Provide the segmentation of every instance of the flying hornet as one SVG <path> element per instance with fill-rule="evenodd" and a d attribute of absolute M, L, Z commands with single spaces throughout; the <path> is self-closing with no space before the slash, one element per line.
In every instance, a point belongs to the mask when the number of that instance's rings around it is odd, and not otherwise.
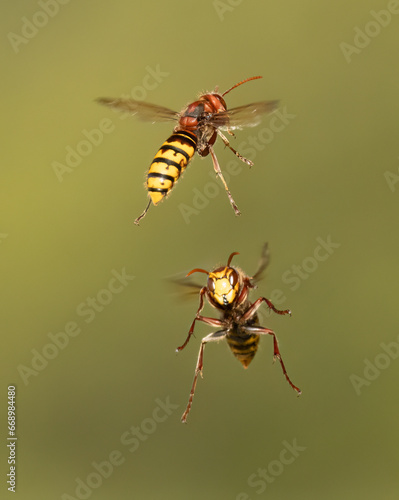
<path fill-rule="evenodd" d="M 96 99 L 99 103 L 118 110 L 127 112 L 133 115 L 137 114 L 141 120 L 153 122 L 177 122 L 172 135 L 164 142 L 153 159 L 147 175 L 146 184 L 149 197 L 149 202 L 142 214 L 135 219 L 135 224 L 139 225 L 140 220 L 145 216 L 151 204 L 157 205 L 168 195 L 196 152 L 203 158 L 211 153 L 214 169 L 217 176 L 221 179 L 232 207 L 236 215 L 241 215 L 224 178 L 213 147 L 218 135 L 229 149 L 243 162 L 252 167 L 253 162 L 244 157 L 232 147 L 222 131 L 234 136 L 233 130 L 259 125 L 262 114 L 273 112 L 277 107 L 278 101 L 263 101 L 233 108 L 228 111 L 224 96 L 237 87 L 245 83 L 263 77 L 255 76 L 242 81 L 236 84 L 222 94 L 218 92 L 218 87 L 212 92 L 200 94 L 198 100 L 186 106 L 182 111 L 178 112 L 156 105 L 130 99 L 114 98 L 102 98 Z"/>
<path fill-rule="evenodd" d="M 185 342 L 175 350 L 178 352 L 185 348 L 194 332 L 194 328 L 197 321 L 201 321 L 219 330 L 208 335 L 202 339 L 192 386 L 187 406 L 181 418 L 182 422 L 185 423 L 192 406 L 198 375 L 202 375 L 204 348 L 207 343 L 226 339 L 227 343 L 235 357 L 247 368 L 256 354 L 261 335 L 269 335 L 273 336 L 274 360 L 278 359 L 281 365 L 284 376 L 292 388 L 300 395 L 302 391 L 294 385 L 288 375 L 281 356 L 275 332 L 271 329 L 260 326 L 257 311 L 263 302 L 273 311 L 280 315 L 291 315 L 290 309 L 278 310 L 268 298 L 261 297 L 252 303 L 248 298 L 250 290 L 254 288 L 268 262 L 268 256 L 267 245 L 265 245 L 258 269 L 253 277 L 249 277 L 240 268 L 231 266 L 232 258 L 239 253 L 234 251 L 229 257 L 226 266 L 218 267 L 210 272 L 199 268 L 194 269 L 187 274 L 187 277 L 197 272 L 203 273 L 208 276 L 206 285 L 199 290 L 199 306 Z M 220 319 L 200 315 L 204 305 L 204 298 L 208 301 L 210 305 L 221 312 Z"/>

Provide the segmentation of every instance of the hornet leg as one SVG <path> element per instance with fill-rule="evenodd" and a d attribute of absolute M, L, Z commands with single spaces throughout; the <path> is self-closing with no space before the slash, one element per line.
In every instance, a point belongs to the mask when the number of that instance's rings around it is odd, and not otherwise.
<path fill-rule="evenodd" d="M 275 333 L 271 330 L 266 328 L 253 326 L 249 327 L 245 327 L 245 331 L 250 334 L 267 335 L 272 335 L 274 343 L 274 360 L 277 358 L 280 362 L 284 375 L 286 379 L 290 385 L 300 396 L 301 390 L 292 383 L 288 375 L 284 364 L 279 350 L 278 343 Z"/>
<path fill-rule="evenodd" d="M 218 327 L 222 325 L 222 323 L 219 319 L 206 317 L 201 316 L 200 313 L 204 306 L 204 301 L 203 297 L 206 292 L 206 287 L 203 287 L 200 292 L 200 304 L 195 317 L 191 326 L 187 337 L 184 343 L 175 350 L 178 352 L 185 348 L 193 334 L 196 321 L 202 321 L 212 326 Z"/>
<path fill-rule="evenodd" d="M 201 372 L 202 377 L 203 361 L 203 356 L 205 344 L 209 342 L 218 341 L 222 339 L 227 335 L 227 331 L 222 330 L 210 334 L 202 339 L 201 346 L 199 352 L 194 378 L 187 406 L 181 418 L 182 423 L 186 423 L 187 418 L 191 408 L 195 390 L 198 376 Z"/>
<path fill-rule="evenodd" d="M 261 297 L 254 302 L 244 314 L 241 318 L 245 321 L 253 317 L 253 316 L 259 308 L 262 303 L 263 302 L 267 302 L 266 303 L 270 309 L 274 311 L 276 313 L 282 315 L 289 314 L 291 317 L 291 312 L 289 309 L 285 310 L 278 310 L 273 304 L 270 300 L 264 297 Z"/>
<path fill-rule="evenodd" d="M 148 204 L 143 212 L 139 217 L 135 219 L 134 223 L 135 225 L 139 225 L 140 220 L 146 215 L 151 204 L 151 198 L 148 203 Z"/>
<path fill-rule="evenodd" d="M 225 145 L 226 146 L 242 161 L 250 166 L 253 166 L 254 164 L 253 162 L 244 157 L 233 148 L 230 144 L 227 138 L 221 133 L 219 129 L 217 129 L 217 132 L 218 134 L 221 138 Z M 235 135 L 230 131 L 229 131 L 230 135 Z"/>
<path fill-rule="evenodd" d="M 216 156 L 213 150 L 213 148 L 210 144 L 209 149 L 212 157 L 215 173 L 216 171 L 217 176 L 219 176 L 224 186 L 228 196 L 229 200 L 234 211 L 236 215 L 241 215 L 241 213 L 238 208 L 232 196 L 224 178 L 222 173 Z"/>

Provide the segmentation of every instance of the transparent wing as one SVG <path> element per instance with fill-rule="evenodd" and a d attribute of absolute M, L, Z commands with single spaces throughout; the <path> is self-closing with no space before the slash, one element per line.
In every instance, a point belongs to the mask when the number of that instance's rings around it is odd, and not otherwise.
<path fill-rule="evenodd" d="M 96 101 L 101 104 L 120 111 L 124 111 L 129 113 L 132 115 L 137 115 L 142 121 L 149 121 L 153 123 L 158 122 L 174 121 L 178 120 L 180 114 L 174 111 L 164 107 L 131 99 L 113 98 L 98 98 Z"/>
<path fill-rule="evenodd" d="M 180 273 L 170 276 L 165 278 L 166 279 L 170 293 L 176 296 L 179 302 L 190 300 L 198 297 L 200 291 L 203 286 L 192 279 L 191 276 L 187 277 L 185 273 Z"/>
<path fill-rule="evenodd" d="M 267 241 L 263 246 L 261 255 L 259 260 L 258 267 L 254 275 L 252 276 L 251 280 L 255 283 L 259 282 L 263 277 L 263 274 L 268 265 L 270 261 L 270 254 L 269 249 Z"/>
<path fill-rule="evenodd" d="M 258 125 L 261 121 L 263 114 L 270 113 L 277 109 L 279 101 L 275 100 L 276 101 L 266 101 L 258 102 L 230 109 L 226 111 L 213 114 L 208 123 L 223 130 L 231 129 L 229 130 L 239 129 L 246 127 L 252 127 Z"/>

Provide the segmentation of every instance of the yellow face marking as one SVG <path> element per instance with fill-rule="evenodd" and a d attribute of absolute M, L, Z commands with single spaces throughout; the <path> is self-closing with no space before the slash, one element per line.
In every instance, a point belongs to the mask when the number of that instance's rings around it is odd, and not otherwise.
<path fill-rule="evenodd" d="M 213 299 L 223 307 L 225 307 L 232 304 L 235 300 L 239 291 L 239 282 L 237 272 L 232 268 L 224 268 L 221 270 L 217 270 L 209 274 L 208 283 L 208 288 Z"/>

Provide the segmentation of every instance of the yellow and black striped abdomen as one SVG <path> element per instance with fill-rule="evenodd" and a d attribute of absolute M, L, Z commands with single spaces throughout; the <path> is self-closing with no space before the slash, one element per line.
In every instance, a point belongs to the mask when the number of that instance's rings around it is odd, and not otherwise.
<path fill-rule="evenodd" d="M 157 153 L 150 167 L 147 177 L 147 188 L 153 204 L 156 205 L 167 195 L 186 167 L 196 151 L 197 143 L 197 138 L 195 134 L 188 131 L 180 130 L 174 132 L 163 144 Z"/>
<path fill-rule="evenodd" d="M 256 334 L 245 334 L 234 331 L 227 335 L 226 339 L 228 344 L 234 355 L 242 364 L 246 369 L 257 352 L 260 336 Z"/>

